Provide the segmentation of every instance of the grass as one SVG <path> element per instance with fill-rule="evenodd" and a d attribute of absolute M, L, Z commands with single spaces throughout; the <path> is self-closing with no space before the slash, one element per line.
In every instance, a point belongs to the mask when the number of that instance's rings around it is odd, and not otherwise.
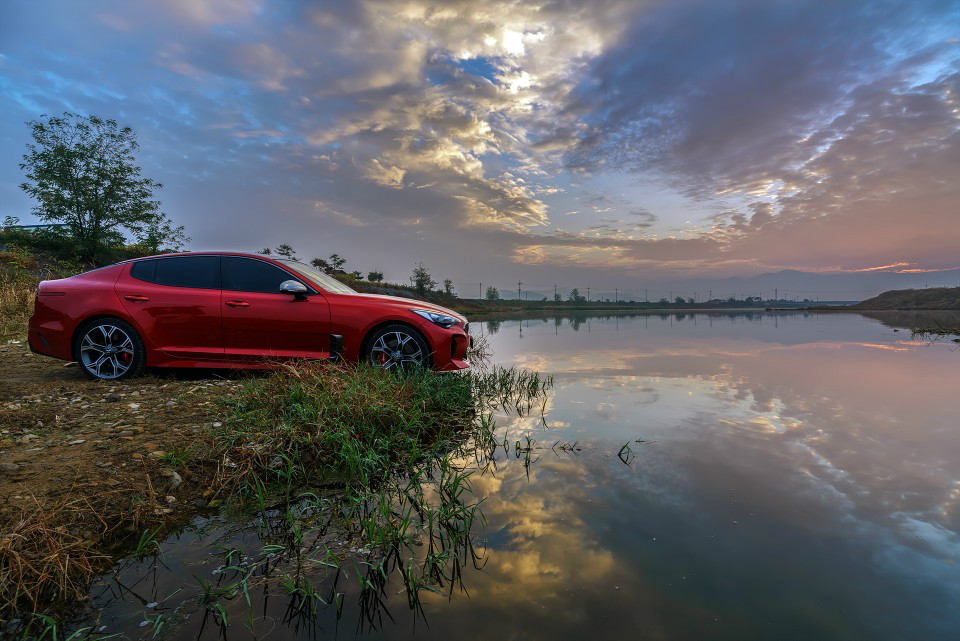
<path fill-rule="evenodd" d="M 421 370 L 404 375 L 372 367 L 295 361 L 270 374 L 249 379 L 216 410 L 219 418 L 200 441 L 169 450 L 162 464 L 180 469 L 213 492 L 207 498 L 226 501 L 242 511 L 253 511 L 268 545 L 251 563 L 237 563 L 237 553 L 230 553 L 216 582 L 200 581 L 198 603 L 207 610 L 212 625 L 228 625 L 225 601 L 249 597 L 251 588 L 262 581 L 286 587 L 291 598 L 292 616 L 308 616 L 322 606 L 342 607 L 343 592 L 336 587 L 343 563 L 354 564 L 352 575 L 361 577 L 361 602 L 370 622 L 381 610 L 380 594 L 390 580 L 402 581 L 412 608 L 418 608 L 422 591 L 449 595 L 460 584 L 463 568 L 482 562 L 472 542 L 475 525 L 484 523 L 480 503 L 471 498 L 470 473 L 465 467 L 470 451 L 496 449 L 494 408 L 538 408 L 552 381 L 537 374 L 497 368 L 454 375 Z M 158 496 L 148 476 L 137 483 L 132 475 L 111 501 L 67 500 L 26 509 L 14 526 L 0 537 L 0 619 L 24 618 L 26 638 L 45 629 L 57 639 L 64 629 L 49 628 L 50 621 L 65 621 L 84 602 L 90 582 L 119 556 L 158 558 L 165 534 Z M 354 560 L 339 558 L 323 542 L 331 531 L 337 539 L 354 541 Z M 315 579 L 318 572 L 334 574 L 333 582 Z"/>

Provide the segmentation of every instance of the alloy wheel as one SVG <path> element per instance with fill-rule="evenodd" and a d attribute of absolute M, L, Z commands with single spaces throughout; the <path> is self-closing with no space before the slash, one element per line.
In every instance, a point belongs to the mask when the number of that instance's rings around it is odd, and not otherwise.
<path fill-rule="evenodd" d="M 389 331 L 378 337 L 370 350 L 370 363 L 388 369 L 396 368 L 405 371 L 425 364 L 424 353 L 417 339 L 411 335 L 401 331 Z"/>
<path fill-rule="evenodd" d="M 86 332 L 81 340 L 79 348 L 79 355 L 82 366 L 96 378 L 108 380 L 119 378 L 128 371 L 133 364 L 135 355 L 133 339 L 123 329 L 108 323 L 102 323 L 92 327 Z"/>

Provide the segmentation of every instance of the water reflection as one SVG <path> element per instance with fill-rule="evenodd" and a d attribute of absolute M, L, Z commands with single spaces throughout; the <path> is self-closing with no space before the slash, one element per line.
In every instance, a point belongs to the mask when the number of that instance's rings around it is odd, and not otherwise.
<path fill-rule="evenodd" d="M 719 639 L 902 638 L 954 639 L 960 626 L 960 529 L 960 355 L 947 344 L 931 344 L 884 322 L 855 315 L 748 313 L 541 318 L 486 323 L 496 361 L 554 374 L 555 388 L 542 408 L 523 417 L 502 413 L 494 437 L 453 459 L 455 465 L 473 470 L 471 501 L 479 501 L 484 523 L 476 522 L 444 591 L 425 592 L 414 608 L 401 580 L 358 562 L 310 575 L 324 600 L 298 601 L 264 584 L 250 596 L 252 608 L 241 593 L 227 607 L 228 627 L 201 623 L 206 614 L 184 599 L 167 613 L 176 638 L 249 638 L 251 634 L 304 639 L 324 635 L 371 638 L 644 638 Z M 225 562 L 223 549 L 262 550 L 268 540 L 256 530 L 209 523 L 165 544 L 162 567 L 127 573 L 138 585 L 118 594 L 109 629 L 137 630 L 131 617 L 151 616 L 145 604 L 165 598 L 191 575 L 208 577 Z"/>

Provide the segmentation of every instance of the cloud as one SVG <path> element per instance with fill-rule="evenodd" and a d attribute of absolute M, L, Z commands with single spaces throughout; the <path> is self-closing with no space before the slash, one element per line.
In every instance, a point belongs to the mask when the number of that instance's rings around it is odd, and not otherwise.
<path fill-rule="evenodd" d="M 161 197 L 172 216 L 206 247 L 229 243 L 239 249 L 297 238 L 316 247 L 334 242 L 343 254 L 375 255 L 390 272 L 422 259 L 455 278 L 500 278 L 523 266 L 531 275 L 594 270 L 622 279 L 697 272 L 746 273 L 782 268 L 856 270 L 903 262 L 907 270 L 937 270 L 955 266 L 960 234 L 956 224 L 958 148 L 958 11 L 948 2 L 761 3 L 748 0 L 634 3 L 626 0 L 515 2 L 511 0 L 395 0 L 271 5 L 249 0 L 206 0 L 149 5 L 105 1 L 95 17 L 66 1 L 55 15 L 23 3 L 0 28 L 4 49 L 0 96 L 6 111 L 0 193 L 12 207 L 30 208 L 17 189 L 16 152 L 25 143 L 23 120 L 68 109 L 117 117 L 140 134 L 144 169 L 167 185 Z M 317 219 L 338 229 L 335 241 Z"/>

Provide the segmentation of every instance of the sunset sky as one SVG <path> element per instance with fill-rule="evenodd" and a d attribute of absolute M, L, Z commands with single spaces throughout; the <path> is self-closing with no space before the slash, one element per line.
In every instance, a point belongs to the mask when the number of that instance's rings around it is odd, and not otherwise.
<path fill-rule="evenodd" d="M 171 0 L 167 2 L 5 0 L 0 15 L 0 212 L 33 223 L 18 164 L 29 134 L 24 121 L 65 110 L 114 118 L 139 133 L 143 173 L 165 184 L 159 195 L 165 211 L 193 237 L 190 248 L 251 250 L 288 241 L 302 259 L 341 253 L 350 269 L 382 269 L 391 280 L 405 280 L 415 262 L 424 261 L 438 279 L 450 276 L 462 292 L 487 283 L 514 288 L 518 279 L 534 286 L 662 287 L 690 278 L 745 276 L 788 269 L 818 272 L 923 272 L 960 268 L 960 2 L 903 2 L 712 0 L 502 2 L 478 0 L 451 1 L 263 2 L 255 0 Z"/>

